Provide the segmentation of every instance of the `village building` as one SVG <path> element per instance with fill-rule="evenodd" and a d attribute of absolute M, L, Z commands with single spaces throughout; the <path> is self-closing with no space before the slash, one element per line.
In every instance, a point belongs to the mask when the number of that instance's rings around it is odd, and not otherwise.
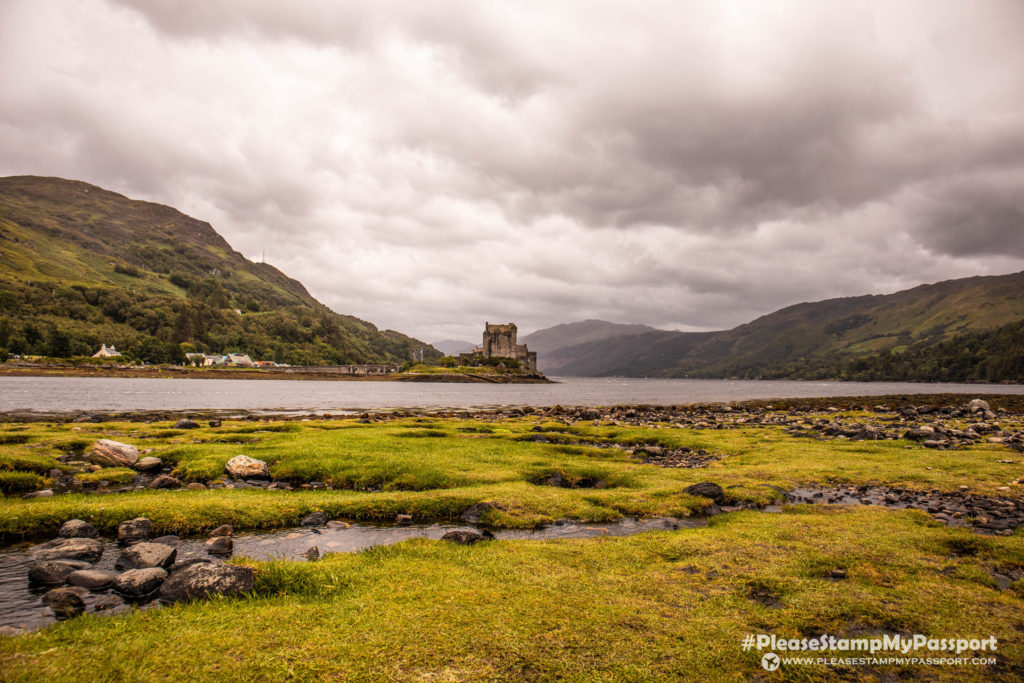
<path fill-rule="evenodd" d="M 473 364 L 481 359 L 498 358 L 508 358 L 517 360 L 522 368 L 535 372 L 537 368 L 537 353 L 529 351 L 526 344 L 517 344 L 517 329 L 515 323 L 499 324 L 491 324 L 487 322 L 483 333 L 482 344 L 471 351 L 460 355 L 460 364 Z"/>
<path fill-rule="evenodd" d="M 107 346 L 101 343 L 101 348 L 96 353 L 91 356 L 94 358 L 103 358 L 120 357 L 122 354 L 116 350 L 115 345 Z"/>

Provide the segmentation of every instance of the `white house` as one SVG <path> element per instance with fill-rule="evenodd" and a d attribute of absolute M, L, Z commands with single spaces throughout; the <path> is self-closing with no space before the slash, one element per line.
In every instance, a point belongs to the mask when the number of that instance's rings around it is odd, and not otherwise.
<path fill-rule="evenodd" d="M 101 358 L 120 357 L 122 354 L 116 350 L 115 345 L 108 346 L 101 344 L 100 350 L 93 354 L 92 358 Z"/>

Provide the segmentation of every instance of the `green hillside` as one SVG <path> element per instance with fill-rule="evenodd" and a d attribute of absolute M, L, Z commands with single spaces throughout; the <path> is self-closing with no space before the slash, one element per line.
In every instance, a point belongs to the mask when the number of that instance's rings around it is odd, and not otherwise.
<path fill-rule="evenodd" d="M 657 332 L 619 337 L 560 349 L 558 374 L 587 376 L 734 377 L 757 378 L 839 378 L 855 372 L 872 379 L 916 379 L 912 372 L 886 374 L 884 362 L 869 374 L 866 365 L 855 371 L 850 361 L 872 358 L 883 353 L 912 356 L 940 343 L 970 344 L 977 334 L 990 332 L 1024 319 L 1024 272 L 1010 275 L 966 278 L 925 285 L 888 295 L 872 295 L 793 305 L 728 331 L 704 333 Z M 954 381 L 958 373 L 941 367 L 930 373 L 929 379 Z M 985 370 L 978 379 L 1012 381 L 1005 373 Z M 948 345 L 938 355 L 951 357 Z M 1012 358 L 997 367 L 1012 368 Z"/>
<path fill-rule="evenodd" d="M 426 344 L 393 331 L 381 331 L 369 322 L 336 313 L 314 299 L 301 284 L 269 265 L 249 262 L 209 226 L 166 206 L 134 200 L 82 182 L 53 178 L 23 176 L 0 178 L 0 347 L 14 353 L 63 357 L 92 354 L 101 343 L 112 344 L 142 360 L 164 363 L 182 359 L 184 351 L 245 352 L 258 358 L 302 365 L 409 361 L 414 350 L 425 348 L 428 359 L 441 355 Z"/>

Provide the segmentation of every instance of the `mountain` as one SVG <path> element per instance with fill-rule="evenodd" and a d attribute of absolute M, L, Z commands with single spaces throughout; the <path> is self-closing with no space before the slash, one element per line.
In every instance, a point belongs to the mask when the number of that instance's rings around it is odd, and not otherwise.
<path fill-rule="evenodd" d="M 82 182 L 57 178 L 22 176 L 0 178 L 0 346 L 14 353 L 60 356 L 92 354 L 102 343 L 113 344 L 141 360 L 168 362 L 181 359 L 184 351 L 245 352 L 255 357 L 298 365 L 403 362 L 423 348 L 429 360 L 441 354 L 424 343 L 394 331 L 379 331 L 373 324 L 351 316 L 337 314 L 313 298 L 302 284 L 267 264 L 249 262 L 207 224 L 162 205 L 132 199 Z"/>
<path fill-rule="evenodd" d="M 472 342 L 448 339 L 432 343 L 434 348 L 439 350 L 447 356 L 457 356 L 461 353 L 471 351 L 476 345 Z"/>
<path fill-rule="evenodd" d="M 847 364 L 853 360 L 873 358 L 883 353 L 896 354 L 915 352 L 930 346 L 998 329 L 1024 318 L 1024 272 L 1009 275 L 965 278 L 926 285 L 888 295 L 869 295 L 793 305 L 727 331 L 694 333 L 654 332 L 611 338 L 558 349 L 559 374 L 578 376 L 828 378 L 847 376 Z"/>
<path fill-rule="evenodd" d="M 532 351 L 537 351 L 539 369 L 546 374 L 564 374 L 563 368 L 575 360 L 575 354 L 562 354 L 559 350 L 579 345 L 603 341 L 614 338 L 660 331 L 652 327 L 640 324 L 622 324 L 593 319 L 580 322 L 561 324 L 534 332 L 520 339 L 521 343 L 527 344 Z"/>

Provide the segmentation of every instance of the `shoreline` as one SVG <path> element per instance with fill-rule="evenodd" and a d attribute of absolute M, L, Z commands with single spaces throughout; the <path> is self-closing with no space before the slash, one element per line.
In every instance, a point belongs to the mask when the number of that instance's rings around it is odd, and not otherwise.
<path fill-rule="evenodd" d="M 218 379 L 322 381 L 422 382 L 451 383 L 542 384 L 557 383 L 542 375 L 502 375 L 459 373 L 438 373 L 434 374 L 400 373 L 385 375 L 351 375 L 322 373 L 278 372 L 266 369 L 223 369 L 207 370 L 161 366 L 147 367 L 45 366 L 11 366 L 3 363 L 0 367 L 0 377 L 72 377 L 178 379 Z"/>

